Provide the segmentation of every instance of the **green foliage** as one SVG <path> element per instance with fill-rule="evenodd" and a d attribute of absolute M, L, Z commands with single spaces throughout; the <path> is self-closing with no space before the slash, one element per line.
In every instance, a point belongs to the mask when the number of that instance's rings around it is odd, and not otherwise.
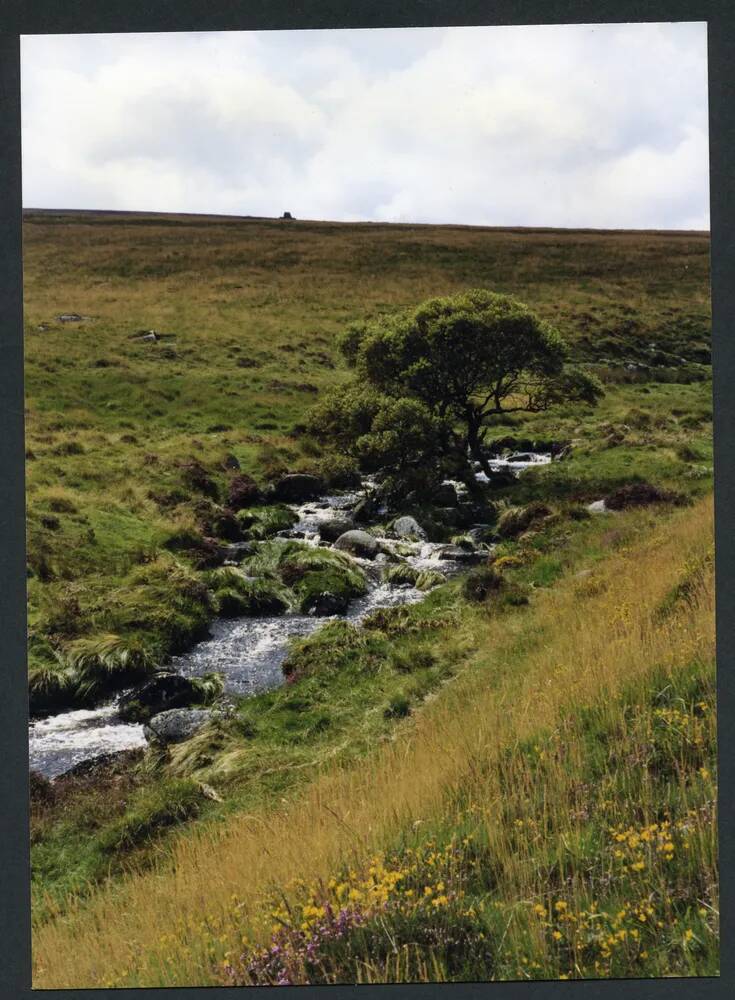
<path fill-rule="evenodd" d="M 313 410 L 307 425 L 313 434 L 359 459 L 364 470 L 386 474 L 393 493 L 430 492 L 439 481 L 449 455 L 468 478 L 467 451 L 489 472 L 480 443 L 488 420 L 508 413 L 544 411 L 557 404 L 572 402 L 595 404 L 602 395 L 602 386 L 594 376 L 566 365 L 568 351 L 558 332 L 512 298 L 477 288 L 451 297 L 431 299 L 414 308 L 350 330 L 342 340 L 343 352 L 356 372 L 354 384 L 336 390 Z"/>
<path fill-rule="evenodd" d="M 292 639 L 288 656 L 283 664 L 282 670 L 287 679 L 292 682 L 316 673 L 327 673 L 345 666 L 348 661 L 371 640 L 363 631 L 356 628 L 345 621 L 329 622 L 307 639 Z"/>
<path fill-rule="evenodd" d="M 333 452 L 326 452 L 318 463 L 317 472 L 328 487 L 338 489 L 349 489 L 360 485 L 361 478 L 357 461 L 346 455 Z"/>
<path fill-rule="evenodd" d="M 71 704 L 75 704 L 79 699 L 77 680 L 73 672 L 64 664 L 58 661 L 41 660 L 34 662 L 32 658 L 29 663 L 29 706 L 31 714 L 52 710 L 58 710 Z"/>
<path fill-rule="evenodd" d="M 274 505 L 261 507 L 243 508 L 237 512 L 237 520 L 248 538 L 255 540 L 262 540 L 271 538 L 280 532 L 292 528 L 297 521 L 297 516 L 290 508 L 284 505 Z"/>
<path fill-rule="evenodd" d="M 106 829 L 99 839 L 101 848 L 109 853 L 127 850 L 145 843 L 164 829 L 198 814 L 202 804 L 202 794 L 196 783 L 188 779 L 168 781 L 138 792 L 125 815 Z"/>
<path fill-rule="evenodd" d="M 365 593 L 367 588 L 365 575 L 356 563 L 342 552 L 328 548 L 314 547 L 296 540 L 283 542 L 277 540 L 262 544 L 255 555 L 246 560 L 245 565 L 249 574 L 274 580 L 283 589 L 292 594 L 291 602 L 301 610 L 307 610 L 317 595 L 328 592 L 339 598 L 348 601 Z"/>
<path fill-rule="evenodd" d="M 464 578 L 462 582 L 462 595 L 466 600 L 474 602 L 484 602 L 492 594 L 500 590 L 505 584 L 503 576 L 492 566 L 480 566 L 470 571 Z"/>
<path fill-rule="evenodd" d="M 541 501 L 534 501 L 524 507 L 510 507 L 503 511 L 498 520 L 496 527 L 496 533 L 502 539 L 512 539 L 526 531 L 533 525 L 538 523 L 546 518 L 552 513 L 550 508 Z"/>
<path fill-rule="evenodd" d="M 400 563 L 387 567 L 384 573 L 384 580 L 394 585 L 409 584 L 407 585 L 415 586 L 420 575 L 419 571 L 407 563 Z"/>
<path fill-rule="evenodd" d="M 444 583 L 446 578 L 439 571 L 429 570 L 424 570 L 419 572 L 416 578 L 415 584 L 418 589 L 424 591 L 429 590 Z"/>
<path fill-rule="evenodd" d="M 319 440 L 355 459 L 360 458 L 356 447 L 357 441 L 370 432 L 374 420 L 384 400 L 382 395 L 362 382 L 334 387 L 323 396 L 306 414 L 306 430 Z"/>
<path fill-rule="evenodd" d="M 89 636 L 76 640 L 67 647 L 63 655 L 63 662 L 68 668 L 78 691 L 83 694 L 98 693 L 110 688 L 145 676 L 155 670 L 156 662 L 149 648 L 140 640 L 134 637 L 124 638 L 114 633 Z"/>
<path fill-rule="evenodd" d="M 214 672 L 204 674 L 200 677 L 195 677 L 189 678 L 192 684 L 196 693 L 197 703 L 205 706 L 213 704 L 224 692 L 224 679 L 221 673 Z"/>
<path fill-rule="evenodd" d="M 209 585 L 213 590 L 218 612 L 222 617 L 259 616 L 285 613 L 291 602 L 288 590 L 276 580 L 266 577 L 247 577 L 235 569 L 223 567 L 207 574 L 206 578 Z"/>

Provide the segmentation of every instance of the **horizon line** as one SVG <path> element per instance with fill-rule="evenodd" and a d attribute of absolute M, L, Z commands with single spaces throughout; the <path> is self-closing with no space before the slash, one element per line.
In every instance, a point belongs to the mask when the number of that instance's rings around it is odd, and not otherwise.
<path fill-rule="evenodd" d="M 58 208 L 22 206 L 22 213 L 152 216 L 177 217 L 239 221 L 250 221 L 296 223 L 317 223 L 341 226 L 376 226 L 437 227 L 500 230 L 548 231 L 604 233 L 650 233 L 711 235 L 711 228 L 697 229 L 643 227 L 639 228 L 615 226 L 601 227 L 580 225 L 556 226 L 541 224 L 510 224 L 500 225 L 457 222 L 430 222 L 399 220 L 341 220 L 322 218 L 309 218 L 227 213 L 148 210 L 142 209 Z"/>

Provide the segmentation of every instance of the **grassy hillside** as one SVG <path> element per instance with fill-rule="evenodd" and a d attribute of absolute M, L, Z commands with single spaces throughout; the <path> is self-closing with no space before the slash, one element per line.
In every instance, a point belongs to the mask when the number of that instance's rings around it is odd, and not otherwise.
<path fill-rule="evenodd" d="M 259 951 L 276 943 L 284 952 L 290 981 L 342 981 L 414 978 L 531 978 L 713 974 L 717 968 L 713 590 L 711 503 L 702 500 L 695 507 L 641 526 L 631 516 L 621 523 L 615 551 L 591 553 L 555 584 L 538 592 L 530 606 L 500 613 L 490 605 L 462 605 L 452 626 L 428 637 L 436 658 L 462 663 L 454 681 L 357 765 L 335 766 L 322 759 L 322 772 L 295 798 L 203 827 L 160 859 L 159 870 L 108 887 L 64 919 L 45 923 L 35 934 L 35 986 L 170 985 L 252 982 L 251 965 L 264 983 L 280 978 Z M 341 936 L 323 925 L 326 908 L 345 904 L 359 916 Z M 317 949 L 305 963 L 304 947 L 313 936 Z"/>
<path fill-rule="evenodd" d="M 493 496 L 500 511 L 542 501 L 542 513 L 506 532 L 489 566 L 440 587 L 414 608 L 378 613 L 361 628 L 331 623 L 291 651 L 292 684 L 237 704 L 232 716 L 160 756 L 153 754 L 98 783 L 75 779 L 51 802 L 33 802 L 34 986 L 146 985 L 710 974 L 718 967 L 711 519 L 712 445 L 707 235 L 364 225 L 126 214 L 28 212 L 25 219 L 25 286 L 30 664 L 32 704 L 39 710 L 98 701 L 126 663 L 144 671 L 202 636 L 219 607 L 202 554 L 205 535 L 228 541 L 227 503 L 237 464 L 262 487 L 286 471 L 325 471 L 319 450 L 301 428 L 306 410 L 324 389 L 348 377 L 334 343 L 346 323 L 476 286 L 517 296 L 560 329 L 576 359 L 603 380 L 607 394 L 595 410 L 577 404 L 499 422 L 495 437 L 572 441 L 570 458 L 531 471 Z M 680 500 L 591 518 L 584 506 L 625 484 L 642 480 L 676 492 Z M 282 510 L 259 507 L 262 522 L 281 526 Z M 261 950 L 276 946 L 284 961 L 273 964 Z"/>
<path fill-rule="evenodd" d="M 477 285 L 518 296 L 561 329 L 578 359 L 589 363 L 611 390 L 594 414 L 573 407 L 525 421 L 509 417 L 497 434 L 573 437 L 579 445 L 555 490 L 595 498 L 636 473 L 681 489 L 707 480 L 711 457 L 711 403 L 708 361 L 708 236 L 704 234 L 608 233 L 455 227 L 363 225 L 113 214 L 28 212 L 24 221 L 29 573 L 32 690 L 38 707 L 79 698 L 58 674 L 58 661 L 77 640 L 115 635 L 140 658 L 158 659 L 196 639 L 213 610 L 195 598 L 187 575 L 164 587 L 170 563 L 165 553 L 179 544 L 183 532 L 218 530 L 212 502 L 224 502 L 228 476 L 222 462 L 230 454 L 261 483 L 284 471 L 318 467 L 318 449 L 295 429 L 322 388 L 346 377 L 333 347 L 335 335 L 349 322 Z M 153 328 L 166 337 L 144 342 L 134 334 Z M 71 311 L 85 318 L 80 322 L 60 322 L 57 317 Z M 154 607 L 163 600 L 177 611 L 166 616 Z"/>

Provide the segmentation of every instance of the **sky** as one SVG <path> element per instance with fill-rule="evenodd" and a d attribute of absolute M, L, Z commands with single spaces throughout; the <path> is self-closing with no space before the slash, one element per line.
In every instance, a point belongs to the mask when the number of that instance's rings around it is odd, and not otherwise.
<path fill-rule="evenodd" d="M 610 228 L 709 229 L 706 24 L 680 23 L 93 35 L 22 37 L 22 125 L 24 206 L 40 208 L 78 208 L 277 216 L 287 211 L 302 219 Z"/>

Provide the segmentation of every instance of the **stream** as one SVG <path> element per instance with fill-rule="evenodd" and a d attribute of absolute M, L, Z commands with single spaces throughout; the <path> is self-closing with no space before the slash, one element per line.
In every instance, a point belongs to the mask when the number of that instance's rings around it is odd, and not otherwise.
<path fill-rule="evenodd" d="M 427 594 L 412 586 L 381 582 L 381 570 L 387 563 L 386 555 L 380 554 L 373 560 L 351 557 L 365 571 L 368 581 L 368 593 L 352 602 L 346 613 L 338 616 L 320 617 L 296 613 L 275 616 L 217 619 L 210 626 L 210 637 L 200 642 L 185 654 L 171 658 L 170 668 L 186 676 L 199 676 L 212 672 L 222 673 L 226 694 L 247 696 L 276 687 L 284 682 L 281 667 L 287 656 L 290 638 L 309 636 L 326 622 L 340 618 L 356 623 L 376 609 L 418 602 Z M 101 755 L 147 745 L 142 724 L 125 723 L 118 717 L 115 701 L 101 707 L 64 712 L 31 722 L 29 728 L 30 767 L 51 780 L 84 761 Z M 327 495 L 315 501 L 292 506 L 299 519 L 292 529 L 306 544 L 319 545 L 319 521 L 352 508 L 365 493 L 357 492 Z M 439 553 L 446 547 L 443 543 L 398 541 L 388 538 L 378 538 L 388 549 L 400 544 L 407 563 L 420 570 L 437 570 L 447 577 L 459 570 L 461 565 L 450 559 L 439 559 Z M 509 468 L 517 474 L 527 467 L 551 461 L 551 456 L 525 454 L 490 461 L 491 468 Z M 485 473 L 477 472 L 477 480 L 486 481 Z"/>

